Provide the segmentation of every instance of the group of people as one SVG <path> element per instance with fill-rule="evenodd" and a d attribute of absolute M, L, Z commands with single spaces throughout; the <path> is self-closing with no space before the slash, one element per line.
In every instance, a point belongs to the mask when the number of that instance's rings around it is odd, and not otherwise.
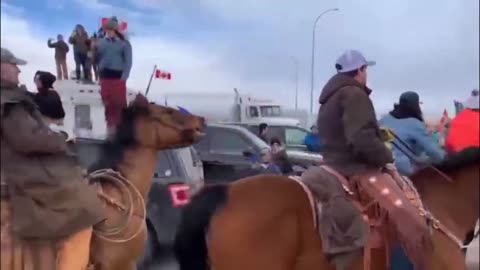
<path fill-rule="evenodd" d="M 55 76 L 47 72 L 38 71 L 35 77 L 38 93 L 32 95 L 18 84 L 19 66 L 27 62 L 17 58 L 9 51 L 1 48 L 1 151 L 2 183 L 9 186 L 8 190 L 22 192 L 9 194 L 16 216 L 13 226 L 19 237 L 67 238 L 59 255 L 82 257 L 81 264 L 88 260 L 88 249 L 93 225 L 103 219 L 96 194 L 83 181 L 78 166 L 68 160 L 69 151 L 64 135 L 50 128 L 47 119 L 62 119 L 65 113 L 58 106 L 59 96 L 52 90 Z M 352 50 L 340 55 L 335 64 L 336 73 L 325 85 L 319 99 L 320 106 L 316 128 L 311 131 L 321 142 L 324 162 L 350 181 L 357 184 L 384 208 L 393 222 L 404 247 L 409 247 L 408 237 L 413 234 L 428 240 L 431 234 L 425 220 L 418 218 L 417 209 L 407 203 L 398 208 L 397 201 L 410 201 L 401 189 L 402 175 L 411 175 L 425 164 L 440 162 L 446 153 L 428 132 L 421 112 L 419 95 L 414 92 L 404 92 L 389 114 L 377 121 L 373 104 L 369 96 L 372 90 L 367 87 L 367 68 L 376 63 L 368 60 L 359 52 Z M 101 90 L 109 133 L 113 134 L 121 116 L 121 111 L 126 105 L 126 81 L 129 76 L 132 61 L 131 46 L 123 34 L 118 31 L 118 21 L 113 16 L 103 27 L 106 36 L 95 41 L 93 47 L 93 58 L 97 64 Z M 365 230 L 351 227 L 364 218 L 353 206 L 336 197 L 327 203 L 331 206 L 350 210 L 336 212 L 332 222 L 351 240 L 323 237 L 325 252 L 338 270 L 350 269 L 349 263 L 362 252 L 362 248 L 366 243 Z M 467 147 L 478 146 L 479 105 L 477 92 L 465 105 L 465 110 L 452 120 L 446 140 L 447 151 L 460 151 Z M 89 79 L 85 62 L 88 57 L 87 35 L 83 27 L 78 25 L 68 42 L 73 43 L 78 77 L 82 66 L 84 70 L 84 78 Z M 398 148 L 399 142 L 390 150 L 381 137 L 380 126 L 392 129 L 405 146 Z M 286 164 L 281 170 L 289 171 L 288 164 L 282 163 L 286 153 L 279 140 L 271 140 L 272 154 L 277 156 L 277 164 Z M 65 79 L 63 55 L 57 55 L 62 75 L 58 77 Z M 260 125 L 259 136 L 266 140 L 268 125 Z M 388 196 L 382 193 L 376 186 L 381 186 L 389 190 Z M 82 269 L 68 265 L 57 269 Z M 66 47 L 57 43 L 64 39 L 59 37 L 55 48 Z M 416 249 L 406 249 L 410 258 L 418 258 L 408 252 Z M 25 167 L 36 173 L 25 173 Z M 398 247 L 398 254 L 404 255 L 404 251 Z M 60 257 L 59 264 L 67 262 Z M 343 248 L 338 244 L 347 243 Z M 422 264 L 418 260 L 412 264 Z"/>
<path fill-rule="evenodd" d="M 101 95 L 105 110 L 105 115 L 108 131 L 110 135 L 114 132 L 114 129 L 120 120 L 121 110 L 127 105 L 126 96 L 126 82 L 129 77 L 132 65 L 132 49 L 131 44 L 124 33 L 119 30 L 119 20 L 115 17 L 110 17 L 99 30 L 90 37 L 83 26 L 78 23 L 68 39 L 68 43 L 72 44 L 75 63 L 75 67 L 76 79 L 88 83 L 93 82 L 92 77 L 92 69 L 95 81 L 100 81 Z M 55 59 L 57 70 L 57 80 L 68 79 L 68 72 L 66 59 L 69 48 L 62 35 L 58 35 L 56 43 L 49 39 L 48 46 L 55 49 Z"/>

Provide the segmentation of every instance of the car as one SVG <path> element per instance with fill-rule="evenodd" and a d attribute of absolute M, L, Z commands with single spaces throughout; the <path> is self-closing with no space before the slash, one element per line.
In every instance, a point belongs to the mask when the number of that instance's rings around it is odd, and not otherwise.
<path fill-rule="evenodd" d="M 300 150 L 308 152 L 307 148 L 304 144 L 304 139 L 309 132 L 307 129 L 298 126 L 278 125 L 268 125 L 267 139 L 270 141 L 272 138 L 276 138 L 280 140 L 288 149 L 296 150 Z M 243 126 L 250 130 L 253 134 L 258 134 L 259 128 L 259 124 L 230 123 L 231 124 Z"/>
<path fill-rule="evenodd" d="M 220 183 L 229 182 L 259 173 L 258 168 L 252 164 L 251 156 L 261 157 L 271 147 L 246 128 L 238 125 L 216 124 L 207 124 L 205 131 L 206 136 L 199 142 L 194 145 L 203 163 L 206 183 Z M 317 154 L 287 149 L 287 154 L 291 162 L 295 165 L 299 165 L 303 167 L 320 164 L 322 160 L 321 155 Z"/>
<path fill-rule="evenodd" d="M 174 237 L 179 220 L 182 207 L 188 203 L 192 192 L 200 189 L 204 185 L 203 172 L 203 165 L 196 152 L 192 147 L 184 147 L 186 148 L 161 150 L 159 153 L 157 166 L 154 173 L 147 201 L 147 214 L 146 221 L 148 237 L 146 243 L 145 255 L 138 263 L 138 269 L 144 270 L 155 269 L 161 264 L 163 259 L 170 256 L 173 245 Z M 103 140 L 95 139 L 77 138 L 73 146 L 73 150 L 76 154 L 81 165 L 86 169 L 95 162 L 100 152 Z"/>

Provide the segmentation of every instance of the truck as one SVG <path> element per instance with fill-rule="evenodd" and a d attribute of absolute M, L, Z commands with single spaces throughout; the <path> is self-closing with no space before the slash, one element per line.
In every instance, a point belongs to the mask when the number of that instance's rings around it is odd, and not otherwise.
<path fill-rule="evenodd" d="M 60 96 L 65 112 L 65 117 L 59 129 L 61 129 L 72 137 L 77 137 L 95 139 L 102 139 L 106 137 L 106 124 L 104 114 L 104 108 L 100 93 L 100 86 L 97 84 L 88 84 L 76 82 L 75 80 L 59 80 L 55 82 L 54 87 Z M 137 93 L 131 89 L 127 89 L 127 100 L 128 102 L 132 101 Z"/>
<path fill-rule="evenodd" d="M 286 117 L 282 114 L 282 106 L 270 99 L 262 99 L 246 95 L 242 96 L 236 87 L 232 93 L 207 93 L 203 92 L 193 93 L 174 93 L 161 95 L 166 106 L 185 110 L 191 113 L 205 117 L 208 122 L 219 123 L 233 123 L 256 124 L 262 123 L 271 124 L 278 124 L 294 126 L 300 125 L 300 121 L 297 119 Z"/>

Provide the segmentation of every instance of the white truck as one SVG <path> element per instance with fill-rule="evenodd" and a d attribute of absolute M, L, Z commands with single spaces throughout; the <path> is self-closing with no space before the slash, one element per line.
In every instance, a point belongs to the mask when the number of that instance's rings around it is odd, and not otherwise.
<path fill-rule="evenodd" d="M 96 84 L 88 84 L 78 83 L 74 80 L 59 80 L 55 82 L 54 87 L 59 94 L 60 95 L 65 112 L 65 116 L 63 124 L 60 128 L 69 134 L 69 136 L 88 138 L 101 139 L 106 136 L 106 126 L 104 114 L 104 106 L 103 106 L 100 94 L 100 87 Z M 127 100 L 129 101 L 133 100 L 136 94 L 135 92 L 129 89 L 127 92 Z"/>
<path fill-rule="evenodd" d="M 292 126 L 298 126 L 301 122 L 297 119 L 283 116 L 281 105 L 269 99 L 261 99 L 250 96 L 241 96 L 237 89 L 234 89 L 233 93 L 174 93 L 162 95 L 163 102 L 167 106 L 184 109 L 189 112 L 206 118 L 208 122 L 223 123 L 236 123 L 255 124 L 262 123 Z"/>

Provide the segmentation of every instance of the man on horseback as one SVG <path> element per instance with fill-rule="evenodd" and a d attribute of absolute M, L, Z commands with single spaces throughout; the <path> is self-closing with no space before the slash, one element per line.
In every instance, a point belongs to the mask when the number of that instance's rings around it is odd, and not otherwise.
<path fill-rule="evenodd" d="M 417 210 L 409 201 L 402 189 L 404 182 L 397 172 L 393 163 L 392 153 L 383 142 L 372 102 L 369 96 L 371 90 L 366 86 L 367 78 L 367 67 L 376 63 L 368 60 L 359 52 L 352 50 L 346 52 L 338 58 L 335 65 L 337 72 L 327 83 L 323 89 L 319 101 L 321 105 L 318 116 L 319 135 L 324 148 L 323 153 L 324 160 L 327 166 L 346 178 L 351 186 L 356 186 L 379 204 L 382 209 L 387 211 L 389 220 L 395 228 L 401 243 L 412 261 L 420 269 L 423 265 L 423 256 L 430 245 L 429 231 L 426 223 Z M 343 240 L 338 241 L 334 244 L 327 242 L 334 238 L 323 236 L 325 247 L 335 246 L 335 250 L 325 250 L 338 269 L 350 269 L 352 260 L 362 252 L 358 245 L 366 245 L 368 240 L 365 236 L 366 230 L 362 229 L 352 229 L 351 226 L 358 226 L 358 215 L 352 213 L 353 204 L 347 210 L 344 202 L 341 207 L 337 207 L 339 213 L 333 215 L 336 231 Z M 358 235 L 352 235 L 348 233 L 354 232 Z M 348 242 L 347 238 L 354 239 Z M 357 243 L 352 245 L 353 240 Z"/>
<path fill-rule="evenodd" d="M 52 131 L 43 121 L 41 114 L 27 90 L 19 85 L 19 65 L 26 65 L 25 61 L 17 58 L 7 49 L 1 48 L 1 115 L 1 146 L 2 204 L 9 202 L 13 213 L 10 232 L 14 238 L 19 238 L 34 250 L 37 243 L 50 241 L 57 257 L 50 261 L 57 265 L 41 266 L 35 269 L 84 270 L 88 265 L 90 240 L 92 235 L 92 226 L 103 219 L 102 207 L 93 188 L 83 181 L 80 167 L 69 151 L 63 134 Z M 32 251 L 34 258 L 42 255 L 42 251 Z M 4 234 L 2 221 L 2 254 L 4 246 L 3 242 Z"/>

